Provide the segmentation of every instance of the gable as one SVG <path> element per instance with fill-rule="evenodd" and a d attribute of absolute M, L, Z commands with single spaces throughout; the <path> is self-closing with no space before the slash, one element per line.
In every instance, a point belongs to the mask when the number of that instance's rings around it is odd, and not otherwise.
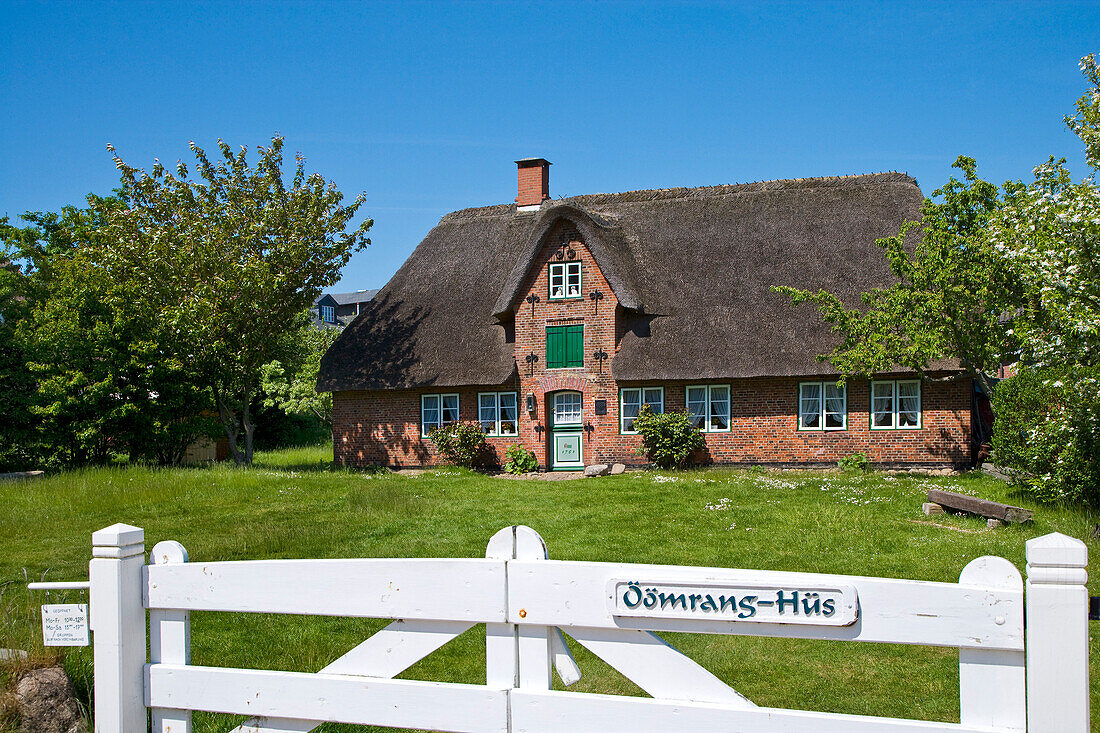
<path fill-rule="evenodd" d="M 597 216 L 575 205 L 566 204 L 552 206 L 542 211 L 533 224 L 529 238 L 510 273 L 493 307 L 493 317 L 504 319 L 513 313 L 518 302 L 525 294 L 524 285 L 539 255 L 564 224 L 574 227 L 592 255 L 622 307 L 635 310 L 643 310 L 643 303 L 636 283 L 637 267 L 622 230 L 613 220 Z"/>

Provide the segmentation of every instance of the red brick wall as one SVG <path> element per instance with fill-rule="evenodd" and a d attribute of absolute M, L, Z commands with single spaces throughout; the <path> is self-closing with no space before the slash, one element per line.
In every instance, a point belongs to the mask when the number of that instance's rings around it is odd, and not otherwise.
<path fill-rule="evenodd" d="M 519 377 L 519 385 L 334 393 L 334 438 L 337 463 L 352 466 L 372 464 L 415 466 L 440 463 L 432 441 L 420 438 L 420 394 L 459 393 L 461 420 L 477 421 L 478 392 L 517 390 L 519 399 L 519 436 L 488 438 L 500 461 L 508 444 L 519 441 L 534 451 L 541 467 L 547 466 L 547 407 L 555 391 L 567 389 L 583 392 L 585 463 L 645 463 L 635 452 L 640 442 L 639 436 L 619 435 L 619 386 L 664 386 L 666 410 L 685 410 L 685 382 L 617 384 L 610 374 L 610 364 L 622 335 L 617 323 L 622 317 L 615 296 L 588 249 L 566 223 L 550 233 L 525 285 L 524 295 L 538 296 L 536 303 L 521 299 L 515 315 L 515 355 Z M 797 392 L 800 379 L 785 377 L 710 381 L 731 386 L 731 432 L 705 434 L 707 447 L 700 460 L 718 463 L 830 463 L 856 452 L 864 452 L 873 463 L 962 464 L 969 460 L 971 389 L 970 381 L 925 382 L 922 392 L 923 421 L 920 430 L 872 431 L 869 427 L 869 383 L 865 380 L 852 380 L 848 387 L 848 429 L 843 431 L 797 431 Z M 584 367 L 569 369 L 546 369 L 546 326 L 584 323 Z M 576 260 L 582 263 L 582 299 L 551 302 L 548 296 L 549 263 Z M 525 411 L 525 397 L 533 393 L 538 407 L 532 415 Z M 596 399 L 607 399 L 607 415 L 595 415 Z M 609 355 L 602 363 L 592 356 L 599 350 Z M 593 290 L 603 293 L 601 301 L 589 298 Z M 539 358 L 531 365 L 525 359 L 532 352 Z"/>
<path fill-rule="evenodd" d="M 848 419 L 846 431 L 798 431 L 797 426 L 798 382 L 816 380 L 785 377 L 710 381 L 709 384 L 729 384 L 731 389 L 730 433 L 705 433 L 706 449 L 699 458 L 704 462 L 725 463 L 831 463 L 857 452 L 864 452 L 873 463 L 963 464 L 969 460 L 971 385 L 968 379 L 943 383 L 925 381 L 922 387 L 922 428 L 915 430 L 871 430 L 869 381 L 852 379 L 847 386 Z M 601 462 L 614 458 L 620 461 L 640 444 L 638 436 L 618 436 L 617 424 L 613 424 L 614 438 L 604 442 L 614 446 L 608 453 L 598 456 Z M 646 384 L 665 387 L 665 411 L 686 409 L 686 382 Z M 634 462 L 645 462 L 641 457 L 635 457 Z M 689 382 L 693 385 L 709 382 Z"/>
<path fill-rule="evenodd" d="M 472 422 L 478 419 L 478 392 L 488 392 L 490 388 L 449 388 L 432 390 L 347 391 L 334 393 L 334 443 L 336 463 L 350 466 L 383 465 L 406 467 L 438 464 L 442 462 L 433 442 L 420 436 L 421 394 L 459 394 L 459 420 Z M 513 437 L 488 437 L 488 442 L 498 462 L 502 462 L 507 445 L 517 440 Z M 514 387 L 492 387 L 490 391 L 511 391 Z"/>

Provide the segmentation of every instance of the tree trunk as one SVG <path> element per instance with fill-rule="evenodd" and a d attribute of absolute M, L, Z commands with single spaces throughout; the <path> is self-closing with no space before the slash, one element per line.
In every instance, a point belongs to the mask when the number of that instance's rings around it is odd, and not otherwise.
<path fill-rule="evenodd" d="M 226 434 L 230 454 L 238 467 L 243 466 L 243 458 L 238 446 L 237 439 L 239 432 L 239 424 L 235 416 L 227 403 L 221 390 L 216 385 L 212 388 L 220 419 Z"/>
<path fill-rule="evenodd" d="M 979 384 L 986 396 L 990 398 L 990 403 L 989 408 L 992 414 L 996 417 L 992 404 L 992 395 L 998 380 L 983 371 L 974 367 L 969 361 L 961 358 L 961 364 L 968 372 L 973 379 Z"/>
<path fill-rule="evenodd" d="M 251 419 L 250 407 L 251 395 L 247 394 L 246 395 L 242 405 L 242 423 L 245 435 L 245 465 L 251 466 L 253 458 L 253 439 L 255 427 Z"/>

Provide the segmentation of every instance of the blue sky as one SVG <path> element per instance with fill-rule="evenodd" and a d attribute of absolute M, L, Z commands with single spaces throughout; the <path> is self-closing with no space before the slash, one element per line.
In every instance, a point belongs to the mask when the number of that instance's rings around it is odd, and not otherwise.
<path fill-rule="evenodd" d="M 0 216 L 81 203 L 86 192 L 106 193 L 119 182 L 105 145 L 112 142 L 126 162 L 143 165 L 187 157 L 189 139 L 211 150 L 220 136 L 234 146 L 264 144 L 276 132 L 349 197 L 365 191 L 373 244 L 353 258 L 336 290 L 381 287 L 442 215 L 454 209 L 511 201 L 515 196 L 515 159 L 535 155 L 550 159 L 552 196 L 894 170 L 910 172 L 927 195 L 946 180 L 956 155 L 972 155 L 989 181 L 1022 178 L 1049 155 L 1066 156 L 1079 176 L 1085 174 L 1080 146 L 1060 121 L 1086 87 L 1076 64 L 1083 54 L 1100 51 L 1100 3 L 827 3 L 333 3 L 89 4 L 2 3 L 0 59 Z"/>

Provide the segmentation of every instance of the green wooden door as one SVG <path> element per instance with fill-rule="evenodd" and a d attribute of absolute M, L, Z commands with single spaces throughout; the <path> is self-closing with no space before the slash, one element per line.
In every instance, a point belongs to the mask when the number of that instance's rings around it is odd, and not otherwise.
<path fill-rule="evenodd" d="M 550 469 L 555 470 L 578 470 L 584 467 L 583 452 L 583 395 L 579 392 L 558 392 L 553 395 L 550 407 Z"/>

